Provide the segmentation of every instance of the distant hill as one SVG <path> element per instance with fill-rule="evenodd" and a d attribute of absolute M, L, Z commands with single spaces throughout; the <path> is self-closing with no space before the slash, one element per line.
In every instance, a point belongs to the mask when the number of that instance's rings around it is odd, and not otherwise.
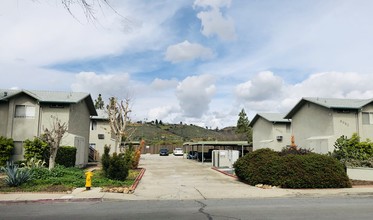
<path fill-rule="evenodd" d="M 136 129 L 134 133 L 131 137 L 132 140 L 139 140 L 143 137 L 147 144 L 152 145 L 181 145 L 185 142 L 195 141 L 212 141 L 216 140 L 221 141 L 236 141 L 243 140 L 241 136 L 237 135 L 235 132 L 235 127 L 229 127 L 221 129 L 208 129 L 194 125 L 178 124 L 161 124 L 148 123 L 144 124 L 135 124 L 130 126 Z"/>

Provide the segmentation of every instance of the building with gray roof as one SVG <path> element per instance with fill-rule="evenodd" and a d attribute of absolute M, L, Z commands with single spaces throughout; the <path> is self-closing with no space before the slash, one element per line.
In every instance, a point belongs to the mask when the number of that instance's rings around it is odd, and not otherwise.
<path fill-rule="evenodd" d="M 259 113 L 254 116 L 250 123 L 251 128 L 252 126 L 253 138 L 253 151 L 262 148 L 269 148 L 274 150 L 279 151 L 287 145 L 290 145 L 291 133 L 291 120 L 284 118 L 284 114 L 280 113 Z"/>
<path fill-rule="evenodd" d="M 31 90 L 18 90 L 0 89 L 0 136 L 14 139 L 15 147 L 12 158 L 15 160 L 22 160 L 24 155 L 23 142 L 27 139 L 32 139 L 41 135 L 45 128 L 51 128 L 53 121 L 56 117 L 62 122 L 66 122 L 68 126 L 68 130 L 62 140 L 61 145 L 70 146 L 74 146 L 77 148 L 76 165 L 83 166 L 88 162 L 89 134 L 90 116 L 96 116 L 97 114 L 90 94 L 86 93 L 74 92 L 39 91 Z"/>
<path fill-rule="evenodd" d="M 326 98 L 319 98 L 303 98 L 285 115 L 285 119 L 292 119 L 292 134 L 295 140 L 295 144 L 303 148 L 313 149 L 314 152 L 323 153 L 332 152 L 334 149 L 334 142 L 342 135 L 350 137 L 353 133 L 357 133 L 363 140 L 367 138 L 373 139 L 373 99 L 348 99 Z"/>

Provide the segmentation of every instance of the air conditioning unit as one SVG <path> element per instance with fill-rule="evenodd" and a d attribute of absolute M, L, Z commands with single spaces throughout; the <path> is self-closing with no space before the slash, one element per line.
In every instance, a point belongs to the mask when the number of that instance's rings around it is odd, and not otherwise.
<path fill-rule="evenodd" d="M 277 141 L 282 141 L 283 140 L 283 136 L 278 136 L 276 137 Z"/>

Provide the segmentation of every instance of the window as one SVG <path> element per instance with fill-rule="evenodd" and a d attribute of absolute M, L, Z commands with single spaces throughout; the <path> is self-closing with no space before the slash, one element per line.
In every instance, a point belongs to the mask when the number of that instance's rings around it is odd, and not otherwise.
<path fill-rule="evenodd" d="M 104 134 L 98 134 L 98 139 L 104 139 Z"/>
<path fill-rule="evenodd" d="M 373 124 L 373 112 L 363 112 L 362 115 L 362 123 L 366 125 Z"/>
<path fill-rule="evenodd" d="M 15 113 L 15 117 L 18 118 L 34 118 L 35 116 L 35 108 L 34 106 L 24 105 L 16 105 Z"/>
<path fill-rule="evenodd" d="M 91 130 L 96 130 L 97 128 L 97 121 L 91 121 Z"/>

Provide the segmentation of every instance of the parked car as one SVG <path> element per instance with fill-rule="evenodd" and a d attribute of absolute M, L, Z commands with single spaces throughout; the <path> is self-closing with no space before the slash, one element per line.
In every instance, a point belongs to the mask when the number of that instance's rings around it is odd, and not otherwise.
<path fill-rule="evenodd" d="M 183 152 L 182 148 L 176 148 L 173 150 L 173 154 L 176 156 L 183 156 L 184 152 Z"/>
<path fill-rule="evenodd" d="M 197 159 L 198 153 L 197 151 L 189 151 L 189 154 L 187 155 L 187 159 Z"/>
<path fill-rule="evenodd" d="M 168 149 L 163 148 L 161 149 L 160 150 L 159 155 L 162 156 L 168 156 L 169 154 L 169 153 Z"/>

